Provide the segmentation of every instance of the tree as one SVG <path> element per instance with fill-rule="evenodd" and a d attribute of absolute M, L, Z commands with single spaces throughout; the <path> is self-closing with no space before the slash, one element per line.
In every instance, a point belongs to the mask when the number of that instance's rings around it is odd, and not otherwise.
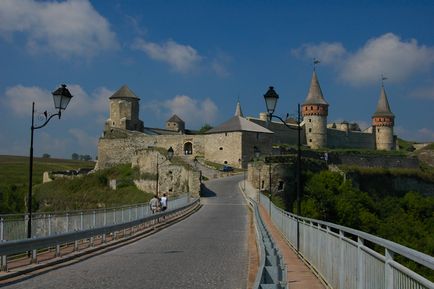
<path fill-rule="evenodd" d="M 45 152 L 42 156 L 42 158 L 50 158 L 51 157 L 50 154 L 46 153 Z"/>
<path fill-rule="evenodd" d="M 206 123 L 207 124 L 205 124 L 199 129 L 199 133 L 202 134 L 213 128 L 212 126 Z"/>
<path fill-rule="evenodd" d="M 79 155 L 77 153 L 73 153 L 71 157 L 73 161 L 74 160 L 78 160 L 79 159 Z"/>

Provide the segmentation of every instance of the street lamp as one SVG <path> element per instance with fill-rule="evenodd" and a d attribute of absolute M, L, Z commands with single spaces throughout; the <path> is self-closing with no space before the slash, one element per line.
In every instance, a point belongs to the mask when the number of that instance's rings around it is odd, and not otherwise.
<path fill-rule="evenodd" d="M 172 147 L 170 147 L 167 151 L 167 159 L 162 162 L 163 163 L 159 163 L 158 159 L 158 155 L 159 155 L 157 152 L 157 158 L 156 169 L 157 173 L 156 180 L 156 195 L 158 198 L 159 192 L 159 165 L 163 164 L 164 162 L 168 160 L 169 160 L 170 162 L 174 155 L 174 151 Z"/>
<path fill-rule="evenodd" d="M 255 166 L 254 166 L 257 170 L 257 166 L 258 167 L 256 162 L 259 160 L 260 155 L 260 151 L 258 147 L 254 146 L 254 158 Z M 259 194 L 260 194 L 259 192 L 260 188 L 258 184 L 258 194 L 257 198 L 258 202 L 260 201 Z M 254 178 L 254 175 L 252 172 L 252 182 Z M 260 176 L 259 177 L 260 179 Z"/>
<path fill-rule="evenodd" d="M 301 188 L 302 190 L 301 183 L 301 129 L 300 125 L 301 121 L 300 112 L 300 104 L 298 104 L 297 125 L 297 159 L 296 173 L 297 193 L 297 214 L 301 217 Z M 274 112 L 276 107 L 277 101 L 279 97 L 272 86 L 270 86 L 264 97 L 268 114 L 268 120 L 271 121 L 273 117 L 278 119 L 287 127 L 291 129 L 295 129 L 290 126 L 280 117 L 274 114 Z M 300 235 L 299 228 L 299 221 L 297 218 L 297 251 L 299 251 L 299 239 Z"/>
<path fill-rule="evenodd" d="M 33 157 L 33 142 L 34 130 L 42 128 L 48 124 L 48 123 L 53 117 L 58 116 L 59 120 L 61 117 L 61 111 L 65 110 L 71 99 L 73 97 L 67 88 L 65 84 L 62 84 L 60 88 L 52 92 L 54 103 L 55 109 L 59 111 L 54 114 L 48 114 L 46 110 L 43 114 L 45 118 L 44 123 L 38 126 L 35 126 L 34 121 L 35 106 L 35 102 L 32 103 L 32 116 L 31 133 L 30 146 L 29 169 L 29 187 L 27 204 L 28 209 L 27 238 L 31 238 L 32 228 L 32 191 Z"/>

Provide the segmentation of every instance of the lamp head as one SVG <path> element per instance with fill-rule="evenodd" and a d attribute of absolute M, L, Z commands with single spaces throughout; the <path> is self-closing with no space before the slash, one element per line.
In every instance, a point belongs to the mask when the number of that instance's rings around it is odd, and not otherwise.
<path fill-rule="evenodd" d="M 65 84 L 62 84 L 61 87 L 56 90 L 52 92 L 55 108 L 59 110 L 59 113 L 61 110 L 65 110 L 69 103 L 72 97 L 73 97 L 67 88 Z"/>
<path fill-rule="evenodd" d="M 275 90 L 273 86 L 270 86 L 268 90 L 264 96 L 265 101 L 268 115 L 272 115 L 274 112 L 276 107 L 277 101 L 279 97 Z"/>

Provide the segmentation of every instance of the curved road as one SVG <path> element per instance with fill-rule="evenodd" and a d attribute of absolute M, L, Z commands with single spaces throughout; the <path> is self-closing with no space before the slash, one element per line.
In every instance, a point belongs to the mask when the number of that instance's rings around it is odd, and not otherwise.
<path fill-rule="evenodd" d="M 49 272 L 22 282 L 5 287 L 8 288 L 75 288 L 99 288 L 103 289 L 116 288 L 144 288 L 155 289 L 162 288 L 166 289 L 170 288 L 245 289 L 247 282 L 248 252 L 247 244 L 248 230 L 248 219 L 247 208 L 237 186 L 242 177 L 237 176 L 221 179 L 208 181 L 205 195 L 201 200 L 203 206 L 199 211 L 188 218 L 162 231 L 134 243 L 70 266 Z"/>

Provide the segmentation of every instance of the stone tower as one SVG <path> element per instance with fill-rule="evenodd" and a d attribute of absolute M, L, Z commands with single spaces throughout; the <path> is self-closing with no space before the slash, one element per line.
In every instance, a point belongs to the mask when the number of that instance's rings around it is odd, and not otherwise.
<path fill-rule="evenodd" d="M 185 129 L 185 122 L 179 117 L 175 114 L 166 122 L 166 129 L 179 132 L 184 133 Z"/>
<path fill-rule="evenodd" d="M 113 94 L 109 99 L 110 111 L 110 118 L 106 122 L 106 130 L 112 127 L 143 132 L 144 127 L 143 123 L 139 118 L 139 98 L 129 89 L 127 85 L 123 85 L 120 89 Z"/>
<path fill-rule="evenodd" d="M 394 115 L 391 111 L 385 90 L 384 84 L 382 84 L 380 96 L 377 106 L 376 110 L 372 117 L 372 124 L 374 129 L 376 148 L 378 150 L 393 150 L 395 147 L 393 131 L 394 123 Z"/>
<path fill-rule="evenodd" d="M 313 73 L 309 90 L 307 97 L 305 101 L 301 106 L 301 111 L 303 118 L 305 126 L 306 138 L 307 144 L 310 148 L 315 149 L 321 148 L 327 146 L 327 124 L 328 108 L 329 104 L 325 100 L 322 93 L 320 85 L 317 77 L 315 69 Z"/>
<path fill-rule="evenodd" d="M 235 113 L 234 116 L 237 116 L 244 117 L 242 111 L 239 99 L 237 102 Z"/>

